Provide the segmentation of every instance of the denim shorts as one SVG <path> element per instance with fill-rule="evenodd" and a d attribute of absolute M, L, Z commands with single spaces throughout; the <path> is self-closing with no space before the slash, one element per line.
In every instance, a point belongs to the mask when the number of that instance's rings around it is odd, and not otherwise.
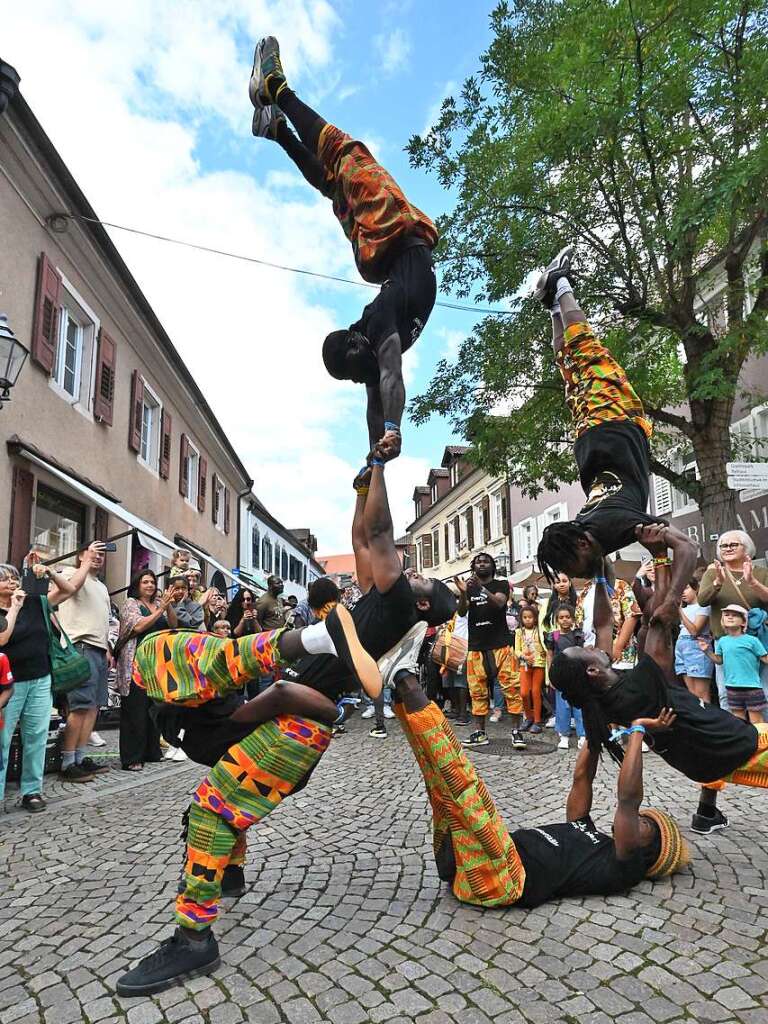
<path fill-rule="evenodd" d="M 694 678 L 711 679 L 714 673 L 714 664 L 698 646 L 696 641 L 682 636 L 677 642 L 675 648 L 675 674 Z"/>
<path fill-rule="evenodd" d="M 107 678 L 108 674 L 106 650 L 86 643 L 79 642 L 74 644 L 78 652 L 87 658 L 91 669 L 91 674 L 88 681 L 67 693 L 67 701 L 70 710 L 86 710 L 106 706 L 108 702 L 108 693 Z"/>

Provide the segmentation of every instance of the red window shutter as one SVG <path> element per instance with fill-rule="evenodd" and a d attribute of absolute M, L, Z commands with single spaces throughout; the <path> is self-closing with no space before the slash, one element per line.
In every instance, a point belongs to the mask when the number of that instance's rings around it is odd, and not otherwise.
<path fill-rule="evenodd" d="M 170 474 L 171 448 L 172 432 L 172 415 L 163 408 L 161 420 L 161 445 L 160 452 L 159 471 L 161 478 L 168 479 Z"/>
<path fill-rule="evenodd" d="M 179 484 L 179 490 L 181 494 L 186 496 L 188 483 L 188 464 L 189 444 L 186 434 L 182 433 L 180 444 L 180 461 Z"/>
<path fill-rule="evenodd" d="M 115 343 L 109 334 L 102 328 L 99 334 L 99 343 L 97 367 L 95 380 L 94 415 L 99 418 L 108 426 L 112 426 L 115 384 L 116 350 Z"/>
<path fill-rule="evenodd" d="M 134 370 L 132 376 L 130 417 L 129 424 L 129 446 L 134 452 L 139 452 L 141 447 L 142 411 L 144 388 L 144 382 L 138 370 Z"/>
<path fill-rule="evenodd" d="M 214 525 L 218 522 L 219 502 L 219 479 L 215 471 L 212 475 L 212 521 Z"/>
<path fill-rule="evenodd" d="M 108 514 L 103 508 L 96 508 L 94 520 L 94 539 L 102 541 L 106 540 L 108 536 Z"/>
<path fill-rule="evenodd" d="M 34 482 L 33 474 L 18 466 L 14 466 L 13 471 L 9 539 L 9 562 L 19 569 L 30 548 Z"/>
<path fill-rule="evenodd" d="M 37 286 L 31 348 L 31 358 L 36 362 L 50 375 L 53 370 L 56 351 L 61 287 L 62 279 L 45 253 L 41 253 L 38 266 Z"/>
<path fill-rule="evenodd" d="M 230 530 L 230 495 L 229 488 L 224 488 L 224 530 L 225 534 L 229 534 Z"/>
<path fill-rule="evenodd" d="M 197 507 L 199 512 L 203 512 L 205 508 L 207 477 L 207 460 L 201 455 L 199 461 L 198 484 Z"/>

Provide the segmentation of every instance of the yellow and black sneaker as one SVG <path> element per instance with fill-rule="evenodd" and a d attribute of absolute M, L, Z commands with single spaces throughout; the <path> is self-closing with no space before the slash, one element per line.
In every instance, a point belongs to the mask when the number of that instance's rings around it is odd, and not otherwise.
<path fill-rule="evenodd" d="M 249 85 L 249 95 L 252 103 L 255 107 L 271 105 L 275 102 L 282 87 L 286 86 L 286 80 L 281 63 L 278 40 L 274 37 L 268 35 L 258 43 L 255 50 L 251 79 Z"/>

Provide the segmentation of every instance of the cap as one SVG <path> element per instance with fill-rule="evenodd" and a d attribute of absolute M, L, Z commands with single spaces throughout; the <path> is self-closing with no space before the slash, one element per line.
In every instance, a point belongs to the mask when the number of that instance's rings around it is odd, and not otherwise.
<path fill-rule="evenodd" d="M 722 609 L 720 613 L 728 611 L 736 613 L 742 616 L 746 621 L 748 618 L 748 610 L 742 606 L 737 604 L 730 604 Z"/>

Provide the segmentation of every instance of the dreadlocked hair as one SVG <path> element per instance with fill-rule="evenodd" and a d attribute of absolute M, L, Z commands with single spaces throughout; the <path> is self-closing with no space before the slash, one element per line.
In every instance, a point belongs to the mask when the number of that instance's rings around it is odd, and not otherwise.
<path fill-rule="evenodd" d="M 589 749 L 594 753 L 601 753 L 604 749 L 617 764 L 621 764 L 623 759 L 623 748 L 619 742 L 611 738 L 611 728 L 610 723 L 594 691 L 590 685 L 585 664 L 578 659 L 569 657 L 564 653 L 560 653 L 552 661 L 549 672 L 549 681 L 568 703 L 582 711 L 583 723 Z"/>
<path fill-rule="evenodd" d="M 587 539 L 587 531 L 575 521 L 564 521 L 549 524 L 544 530 L 537 551 L 537 559 L 539 570 L 546 578 L 550 585 L 554 584 L 559 572 L 563 571 L 563 566 L 573 555 L 578 541 Z"/>
<path fill-rule="evenodd" d="M 474 572 L 477 559 L 481 557 L 484 557 L 489 559 L 492 565 L 492 573 L 495 578 L 497 571 L 497 564 L 495 559 L 491 555 L 486 552 L 479 552 L 472 560 L 470 564 L 470 569 Z"/>

